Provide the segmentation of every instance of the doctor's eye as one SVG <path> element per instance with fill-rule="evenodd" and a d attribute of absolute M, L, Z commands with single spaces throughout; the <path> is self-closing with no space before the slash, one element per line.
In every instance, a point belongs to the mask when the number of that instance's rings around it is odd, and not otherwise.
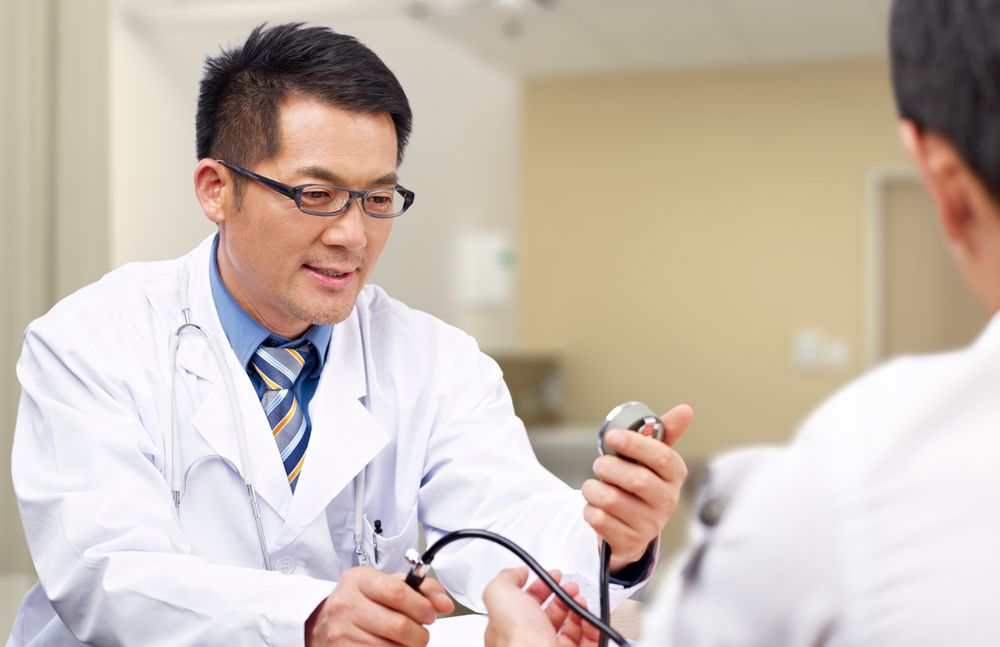
<path fill-rule="evenodd" d="M 375 214 L 395 215 L 401 213 L 404 209 L 405 198 L 397 189 L 386 189 L 372 192 L 368 194 L 365 201 L 365 209 L 368 213 Z"/>
<path fill-rule="evenodd" d="M 329 208 L 336 210 L 345 203 L 349 198 L 349 194 L 336 188 L 320 186 L 310 186 L 304 188 L 301 193 L 301 201 L 303 207 L 312 209 Z"/>
<path fill-rule="evenodd" d="M 378 213 L 394 213 L 396 209 L 395 201 L 395 196 L 398 195 L 396 191 L 386 190 L 368 194 L 366 201 L 366 207 L 368 211 Z"/>

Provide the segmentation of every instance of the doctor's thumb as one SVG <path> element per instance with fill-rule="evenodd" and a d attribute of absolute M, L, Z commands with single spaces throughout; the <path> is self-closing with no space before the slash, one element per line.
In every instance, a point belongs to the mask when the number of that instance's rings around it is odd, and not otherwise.
<path fill-rule="evenodd" d="M 661 416 L 661 420 L 664 426 L 664 442 L 672 446 L 687 430 L 692 422 L 694 413 L 692 407 L 686 404 L 679 404 Z"/>

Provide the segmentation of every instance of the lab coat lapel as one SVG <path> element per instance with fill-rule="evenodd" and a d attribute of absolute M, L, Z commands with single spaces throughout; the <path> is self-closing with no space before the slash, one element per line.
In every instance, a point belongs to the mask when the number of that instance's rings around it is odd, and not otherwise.
<path fill-rule="evenodd" d="M 285 525 L 275 545 L 276 550 L 294 540 L 351 482 L 389 442 L 390 438 L 364 405 L 367 396 L 365 362 L 357 307 L 349 318 L 335 326 L 319 384 L 309 406 L 312 429 L 305 460 Z"/>
<path fill-rule="evenodd" d="M 283 518 L 287 517 L 292 498 L 285 471 L 259 399 L 230 345 L 220 323 L 211 293 L 208 266 L 212 246 L 209 238 L 189 260 L 189 277 L 188 296 L 192 311 L 192 322 L 200 326 L 219 343 L 222 348 L 227 370 L 232 373 L 252 468 L 256 491 L 260 497 Z M 236 423 L 230 409 L 224 381 L 208 344 L 199 333 L 192 331 L 185 334 L 179 347 L 177 361 L 179 369 L 187 371 L 212 384 L 208 393 L 196 407 L 191 420 L 193 426 L 214 451 L 239 467 L 241 474 L 245 474 L 240 458 L 236 435 Z"/>

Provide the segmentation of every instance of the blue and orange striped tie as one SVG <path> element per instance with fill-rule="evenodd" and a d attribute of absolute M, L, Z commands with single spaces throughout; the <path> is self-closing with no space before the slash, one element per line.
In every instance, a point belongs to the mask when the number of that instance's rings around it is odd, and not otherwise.
<path fill-rule="evenodd" d="M 294 492 L 303 464 L 310 433 L 307 417 L 299 406 L 292 388 L 305 364 L 311 349 L 311 344 L 307 341 L 295 347 L 280 347 L 261 345 L 251 360 L 251 366 L 261 379 L 265 387 L 261 401 L 282 459 L 290 487 Z"/>

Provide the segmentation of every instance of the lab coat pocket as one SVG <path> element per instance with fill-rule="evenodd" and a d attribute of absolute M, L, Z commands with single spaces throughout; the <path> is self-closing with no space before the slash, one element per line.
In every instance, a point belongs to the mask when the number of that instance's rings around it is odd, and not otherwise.
<path fill-rule="evenodd" d="M 370 518 L 368 514 L 364 514 L 364 547 L 370 566 L 388 573 L 405 572 L 409 566 L 405 559 L 405 551 L 409 548 L 419 548 L 419 529 L 417 507 L 413 506 L 405 520 L 397 526 L 394 519 Z"/>

